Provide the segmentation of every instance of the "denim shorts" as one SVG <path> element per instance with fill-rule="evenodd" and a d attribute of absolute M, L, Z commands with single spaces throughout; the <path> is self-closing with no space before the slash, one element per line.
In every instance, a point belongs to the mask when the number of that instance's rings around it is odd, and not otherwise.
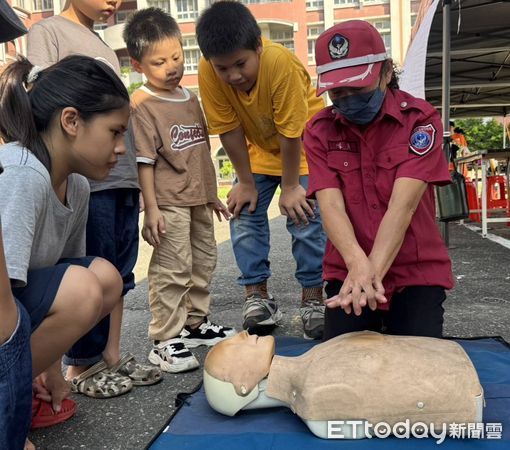
<path fill-rule="evenodd" d="M 83 257 L 81 258 L 69 258 L 60 260 L 55 266 L 32 270 L 29 270 L 27 274 L 27 285 L 24 287 L 12 289 L 13 294 L 25 308 L 29 315 L 31 323 L 31 332 L 33 332 L 42 322 L 47 315 L 53 303 L 65 273 L 71 265 L 78 265 L 84 267 L 88 267 L 95 257 Z"/>
<path fill-rule="evenodd" d="M 89 212 L 87 224 L 87 254 L 102 257 L 110 262 L 117 268 L 123 279 L 123 296 L 135 286 L 133 270 L 137 259 L 139 238 L 138 224 L 139 214 L 139 189 L 123 188 L 100 191 L 90 193 Z"/>
<path fill-rule="evenodd" d="M 18 301 L 18 321 L 16 329 L 7 342 L 0 346 L 0 448 L 7 450 L 23 449 L 25 441 L 29 431 L 31 420 L 32 382 L 32 366 L 30 344 L 30 319 L 28 313 Z"/>

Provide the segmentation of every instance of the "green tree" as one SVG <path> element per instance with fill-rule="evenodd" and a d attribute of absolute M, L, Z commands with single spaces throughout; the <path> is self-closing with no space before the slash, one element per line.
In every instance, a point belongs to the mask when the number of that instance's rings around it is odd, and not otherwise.
<path fill-rule="evenodd" d="M 222 178 L 225 179 L 230 179 L 233 177 L 234 169 L 231 161 L 229 160 L 225 160 L 222 165 L 219 171 Z"/>
<path fill-rule="evenodd" d="M 503 131 L 503 125 L 492 118 L 490 120 L 478 118 L 476 119 L 465 119 L 455 121 L 455 127 L 458 127 L 464 130 L 468 145 L 469 151 L 484 150 L 495 150 L 502 149 Z"/>
<path fill-rule="evenodd" d="M 128 92 L 130 96 L 137 88 L 138 88 L 143 85 L 143 82 L 139 82 L 137 83 L 132 83 L 128 88 Z"/>

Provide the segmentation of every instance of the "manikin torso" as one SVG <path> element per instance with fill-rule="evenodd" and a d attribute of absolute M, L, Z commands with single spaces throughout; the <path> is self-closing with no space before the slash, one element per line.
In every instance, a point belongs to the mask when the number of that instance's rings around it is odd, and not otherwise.
<path fill-rule="evenodd" d="M 271 365 L 268 377 L 263 379 L 248 395 L 245 404 L 237 409 L 252 409 L 287 406 L 304 421 L 312 433 L 322 438 L 328 438 L 328 421 L 360 421 L 357 427 L 335 425 L 335 431 L 347 438 L 365 437 L 365 422 L 372 423 L 385 422 L 392 426 L 396 423 L 408 419 L 411 423 L 424 422 L 438 429 L 445 423 L 467 423 L 482 421 L 483 392 L 473 365 L 460 345 L 452 341 L 429 338 L 388 336 L 370 332 L 361 332 L 343 335 L 316 346 L 301 356 L 295 357 L 274 356 Z M 214 405 L 209 397 L 216 392 L 209 385 L 210 377 L 205 371 L 204 382 L 209 402 Z M 222 404 L 228 403 L 228 394 L 221 393 Z M 228 412 L 212 406 L 223 414 L 234 415 L 235 411 Z"/>

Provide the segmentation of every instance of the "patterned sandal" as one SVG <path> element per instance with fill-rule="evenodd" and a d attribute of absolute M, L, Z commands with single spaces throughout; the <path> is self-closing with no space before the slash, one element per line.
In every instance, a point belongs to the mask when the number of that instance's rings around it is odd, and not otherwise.
<path fill-rule="evenodd" d="M 126 351 L 121 357 L 117 364 L 109 369 L 114 372 L 131 379 L 133 385 L 151 385 L 159 382 L 162 378 L 161 370 L 157 367 L 149 365 L 144 365 L 137 362 L 132 354 Z"/>
<path fill-rule="evenodd" d="M 89 397 L 96 398 L 110 398 L 119 396 L 128 392 L 132 389 L 133 385 L 130 378 L 111 371 L 103 360 L 92 366 L 80 375 L 69 380 L 72 393 L 81 393 Z"/>

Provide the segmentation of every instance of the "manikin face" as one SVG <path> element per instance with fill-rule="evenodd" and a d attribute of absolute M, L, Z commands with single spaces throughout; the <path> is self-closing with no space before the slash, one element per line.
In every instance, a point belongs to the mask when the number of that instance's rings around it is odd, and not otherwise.
<path fill-rule="evenodd" d="M 263 52 L 261 44 L 256 50 L 240 49 L 233 52 L 227 55 L 210 57 L 210 61 L 217 75 L 222 81 L 236 89 L 244 92 L 248 92 L 253 88 L 256 83 L 259 71 L 260 55 Z"/>
<path fill-rule="evenodd" d="M 117 10 L 120 6 L 122 2 L 121 0 L 71 0 L 73 8 L 94 22 L 106 22 Z"/>
<path fill-rule="evenodd" d="M 184 67 L 184 57 L 181 43 L 179 39 L 175 37 L 167 37 L 151 45 L 147 50 L 140 61 L 132 60 L 133 67 L 137 72 L 142 73 L 146 76 L 150 86 L 156 89 L 172 92 L 178 87 L 183 75 Z"/>
<path fill-rule="evenodd" d="M 268 374 L 272 359 L 274 355 L 275 343 L 273 336 L 266 336 L 260 337 L 256 335 L 249 335 L 247 331 L 243 331 L 235 336 L 219 343 L 211 350 L 207 356 L 204 366 L 208 373 L 212 376 L 222 381 L 226 381 L 232 383 L 236 391 L 240 395 L 246 395 Z"/>
<path fill-rule="evenodd" d="M 129 105 L 124 107 L 104 114 L 97 114 L 87 121 L 76 119 L 79 121 L 69 154 L 70 157 L 69 164 L 71 171 L 81 174 L 91 179 L 100 180 L 105 179 L 116 164 L 119 156 L 125 153 L 124 134 L 128 126 L 129 112 Z"/>

